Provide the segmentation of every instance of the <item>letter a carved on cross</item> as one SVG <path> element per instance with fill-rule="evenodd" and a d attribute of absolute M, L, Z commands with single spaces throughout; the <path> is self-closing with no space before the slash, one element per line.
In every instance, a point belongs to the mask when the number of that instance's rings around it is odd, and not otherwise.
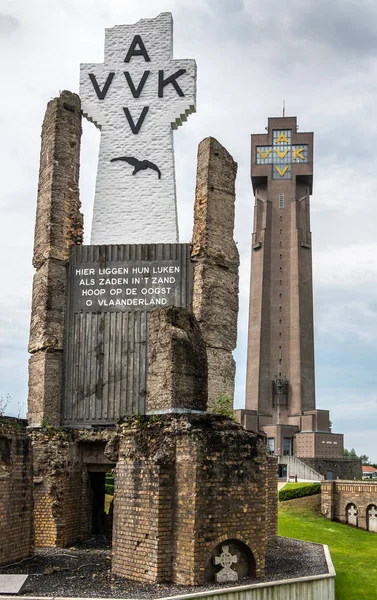
<path fill-rule="evenodd" d="M 195 112 L 196 92 L 196 65 L 194 60 L 173 60 L 172 14 L 164 12 L 154 19 L 144 19 L 135 24 L 116 26 L 105 31 L 105 55 L 103 64 L 81 64 L 80 93 L 83 114 L 101 130 L 101 134 L 91 239 L 91 244 L 144 243 L 173 243 L 178 241 L 173 144 L 172 130 L 182 124 L 190 113 Z"/>

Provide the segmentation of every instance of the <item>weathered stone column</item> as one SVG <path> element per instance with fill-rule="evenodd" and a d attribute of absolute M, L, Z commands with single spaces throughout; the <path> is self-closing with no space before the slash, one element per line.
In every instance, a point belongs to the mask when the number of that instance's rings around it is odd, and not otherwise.
<path fill-rule="evenodd" d="M 198 153 L 197 177 L 192 248 L 192 258 L 194 262 L 194 282 L 193 309 L 206 344 L 208 367 L 208 407 L 214 406 L 219 397 L 225 394 L 234 397 L 235 364 L 232 354 L 237 342 L 238 292 L 238 278 L 239 254 L 233 237 L 235 210 L 235 184 L 237 165 L 227 151 L 216 139 L 209 137 L 200 142 Z"/>
<path fill-rule="evenodd" d="M 28 419 L 30 425 L 37 426 L 44 422 L 50 425 L 60 425 L 60 420 L 62 393 L 62 363 L 64 315 L 66 292 L 66 273 L 71 245 L 82 243 L 83 221 L 80 211 L 79 190 L 79 173 L 81 126 L 81 109 L 79 96 L 68 91 L 63 91 L 59 96 L 48 103 L 42 130 L 42 135 L 33 264 L 37 270 L 34 276 L 29 348 L 31 355 L 29 365 Z"/>
<path fill-rule="evenodd" d="M 147 409 L 147 413 L 205 412 L 207 408 L 207 370 L 206 347 L 195 317 L 185 309 L 176 307 L 169 307 L 165 309 L 158 309 L 151 312 L 150 319 L 149 363 Z"/>

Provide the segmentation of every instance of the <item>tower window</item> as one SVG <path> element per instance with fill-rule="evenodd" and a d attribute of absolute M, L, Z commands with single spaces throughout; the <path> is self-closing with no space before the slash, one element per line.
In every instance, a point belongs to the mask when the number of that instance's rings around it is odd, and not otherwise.
<path fill-rule="evenodd" d="M 273 455 L 275 451 L 275 438 L 268 438 L 268 442 L 267 440 L 268 446 L 268 451 L 270 455 Z"/>
<path fill-rule="evenodd" d="M 284 193 L 280 193 L 282 194 L 279 194 L 279 208 L 284 208 Z"/>
<path fill-rule="evenodd" d="M 280 234 L 282 234 L 282 229 L 280 229 Z"/>

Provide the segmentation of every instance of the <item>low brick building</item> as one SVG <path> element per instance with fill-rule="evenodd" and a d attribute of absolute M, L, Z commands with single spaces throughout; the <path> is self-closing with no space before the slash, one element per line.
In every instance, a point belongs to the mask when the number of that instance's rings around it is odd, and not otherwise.
<path fill-rule="evenodd" d="M 0 566 L 21 560 L 31 555 L 34 547 L 33 536 L 33 508 L 32 485 L 32 455 L 31 444 L 26 432 L 26 421 L 9 417 L 0 417 Z"/>
<path fill-rule="evenodd" d="M 326 518 L 363 529 L 377 533 L 377 482 L 357 481 L 332 481 L 330 482 L 322 482 L 321 487 L 321 512 Z"/>

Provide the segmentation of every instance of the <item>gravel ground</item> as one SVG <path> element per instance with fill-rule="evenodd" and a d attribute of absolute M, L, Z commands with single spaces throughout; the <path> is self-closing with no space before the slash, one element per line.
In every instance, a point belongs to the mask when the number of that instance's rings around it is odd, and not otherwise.
<path fill-rule="evenodd" d="M 22 563 L 0 568 L 0 574 L 30 574 L 21 595 L 40 596 L 101 597 L 108 598 L 154 598 L 198 592 L 227 586 L 211 583 L 199 587 L 164 584 L 154 585 L 133 583 L 111 574 L 111 546 L 105 540 L 93 538 L 80 546 L 62 549 L 39 549 L 34 557 L 23 561 Z M 269 544 L 267 556 L 266 575 L 263 579 L 247 578 L 240 580 L 240 585 L 327 573 L 327 565 L 322 547 L 315 544 L 284 538 L 278 538 Z M 233 587 L 238 584 L 233 582 L 227 585 Z"/>

